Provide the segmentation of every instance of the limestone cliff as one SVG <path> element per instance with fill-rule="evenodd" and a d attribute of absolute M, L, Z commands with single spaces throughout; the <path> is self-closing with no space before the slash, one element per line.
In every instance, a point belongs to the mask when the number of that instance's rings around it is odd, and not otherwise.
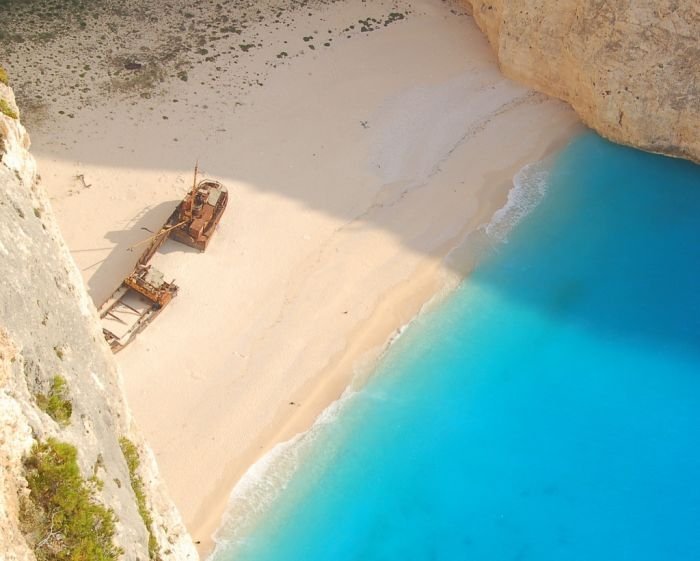
<path fill-rule="evenodd" d="M 585 123 L 609 139 L 650 151 L 700 161 L 700 4 L 695 0 L 539 0 L 465 0 L 471 5 L 474 17 L 496 51 L 502 71 L 508 76 L 570 103 Z"/>
<path fill-rule="evenodd" d="M 28 151 L 29 139 L 20 121 L 12 90 L 0 82 L 0 262 L 2 266 L 2 287 L 0 291 L 0 558 L 7 560 L 34 560 L 36 555 L 20 527 L 20 506 L 29 494 L 23 461 L 31 452 L 33 444 L 52 438 L 76 447 L 79 470 L 87 481 L 93 475 L 93 499 L 115 514 L 114 542 L 123 552 L 121 560 L 195 560 L 197 556 L 194 546 L 164 489 L 151 453 L 133 426 L 124 398 L 116 365 L 103 339 L 95 310 L 85 290 L 79 273 L 60 235 L 46 195 L 38 181 L 34 161 Z M 65 398 L 71 409 L 69 421 L 57 422 L 39 402 L 58 376 L 65 385 Z M 122 436 L 134 443 L 140 460 L 138 466 L 130 471 L 120 445 Z M 145 524 L 133 482 L 134 474 L 141 482 L 141 501 L 151 514 L 150 533 Z M 53 547 L 59 547 L 62 537 L 53 532 Z"/>

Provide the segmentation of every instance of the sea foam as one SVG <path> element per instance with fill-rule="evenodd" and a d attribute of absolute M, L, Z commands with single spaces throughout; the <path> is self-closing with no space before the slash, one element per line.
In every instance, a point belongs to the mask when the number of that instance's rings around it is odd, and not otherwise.
<path fill-rule="evenodd" d="M 549 170 L 548 164 L 544 160 L 526 165 L 520 169 L 513 179 L 513 186 L 509 191 L 506 204 L 495 212 L 491 220 L 484 228 L 487 235 L 491 238 L 501 242 L 507 242 L 509 232 L 526 216 L 536 207 L 546 194 L 548 186 Z"/>
<path fill-rule="evenodd" d="M 286 441 L 277 444 L 246 471 L 230 493 L 227 509 L 222 524 L 214 536 L 215 548 L 207 560 L 212 561 L 223 558 L 226 553 L 243 543 L 250 528 L 260 516 L 264 514 L 285 489 L 297 470 L 301 466 L 323 428 L 337 420 L 341 412 L 362 389 L 351 383 L 339 398 L 326 407 L 307 431 L 298 434 Z M 379 359 L 397 342 L 414 322 L 433 306 L 444 298 L 445 294 L 439 294 L 423 305 L 417 315 L 399 328 L 390 336 Z"/>
<path fill-rule="evenodd" d="M 692 427 L 699 426 L 700 326 L 687 318 L 700 317 L 697 283 L 700 259 L 689 259 L 688 239 L 697 239 L 700 201 L 697 166 L 616 146 L 586 134 L 555 159 L 550 175 L 537 177 L 537 165 L 526 168 L 516 178 L 510 199 L 489 228 L 492 236 L 510 237 L 506 245 L 480 231 L 497 249 L 484 257 L 454 295 L 399 336 L 361 392 L 333 407 L 312 430 L 278 453 L 291 454 L 292 478 L 279 486 L 273 503 L 234 534 L 237 543 L 221 551 L 218 561 L 395 561 L 407 559 L 595 559 L 599 561 L 678 559 L 700 559 L 697 525 L 700 491 L 696 483 L 700 462 Z M 534 212 L 528 213 L 549 182 L 546 197 Z M 278 477 L 278 473 L 265 475 L 264 462 L 257 477 Z"/>
<path fill-rule="evenodd" d="M 277 444 L 245 472 L 230 494 L 226 513 L 221 526 L 214 537 L 215 548 L 208 560 L 219 559 L 221 555 L 243 542 L 247 531 L 260 515 L 264 514 L 267 509 L 285 489 L 324 426 L 333 422 L 341 411 L 357 392 L 349 386 L 339 398 L 326 407 L 307 431 L 298 434 L 286 441 Z"/>
<path fill-rule="evenodd" d="M 308 430 L 276 445 L 247 470 L 231 492 L 224 520 L 214 538 L 216 545 L 209 559 L 221 559 L 224 555 L 243 543 L 250 529 L 284 491 L 298 469 L 303 463 L 323 427 L 335 421 L 342 410 L 358 392 L 351 384 L 340 398 L 329 405 L 319 416 Z M 506 204 L 496 212 L 484 230 L 489 237 L 500 242 L 506 242 L 508 234 L 542 199 L 547 192 L 548 168 L 544 160 L 524 166 L 513 178 L 513 186 L 509 192 Z M 394 332 L 387 342 L 384 353 L 398 341 L 415 320 L 432 307 L 432 301 L 425 305 L 417 315 Z M 436 302 L 441 301 L 445 295 L 438 295 Z"/>

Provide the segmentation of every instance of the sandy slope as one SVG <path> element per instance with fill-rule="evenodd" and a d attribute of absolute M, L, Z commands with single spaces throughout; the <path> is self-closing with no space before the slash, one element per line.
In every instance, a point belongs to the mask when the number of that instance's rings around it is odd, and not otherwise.
<path fill-rule="evenodd" d="M 171 77 L 152 89 L 70 101 L 70 118 L 40 120 L 36 112 L 34 152 L 66 237 L 97 304 L 117 286 L 138 255 L 126 249 L 160 225 L 189 186 L 196 158 L 207 175 L 222 180 L 232 192 L 229 207 L 209 250 L 202 255 L 169 241 L 156 258 L 157 266 L 181 285 L 179 297 L 119 358 L 134 415 L 150 441 L 171 492 L 196 540 L 208 551 L 232 487 L 248 466 L 275 444 L 308 427 L 322 409 L 341 394 L 359 365 L 369 365 L 391 335 L 455 278 L 442 259 L 470 231 L 484 223 L 505 200 L 512 175 L 525 163 L 538 159 L 571 134 L 576 117 L 560 103 L 547 100 L 501 78 L 483 36 L 454 3 L 437 0 L 405 2 L 347 0 L 343 2 L 312 2 L 284 13 L 284 26 L 264 19 L 245 28 L 261 47 L 242 49 L 240 35 L 217 41 L 217 60 L 188 65 L 187 81 Z M 215 5 L 201 1 L 193 20 L 206 22 Z M 54 101 L 43 109 L 50 114 L 58 108 Z M 170 26 L 167 17 L 151 26 Z"/>

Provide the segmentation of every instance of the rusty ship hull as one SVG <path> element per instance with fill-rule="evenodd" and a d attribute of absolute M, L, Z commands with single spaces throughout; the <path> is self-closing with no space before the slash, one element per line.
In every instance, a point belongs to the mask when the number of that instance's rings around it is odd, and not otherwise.
<path fill-rule="evenodd" d="M 170 228 L 169 237 L 174 240 L 194 248 L 200 251 L 205 251 L 227 206 L 228 200 L 228 193 L 225 187 L 218 182 L 210 180 L 203 180 L 194 188 L 176 208 L 168 220 L 165 227 Z"/>
<path fill-rule="evenodd" d="M 113 352 L 118 352 L 131 342 L 133 338 L 155 319 L 169 302 L 177 295 L 178 287 L 172 282 L 166 282 L 160 272 L 150 266 L 137 265 L 135 271 L 125 279 L 117 290 L 103 306 L 100 311 L 100 316 L 104 335 Z"/>

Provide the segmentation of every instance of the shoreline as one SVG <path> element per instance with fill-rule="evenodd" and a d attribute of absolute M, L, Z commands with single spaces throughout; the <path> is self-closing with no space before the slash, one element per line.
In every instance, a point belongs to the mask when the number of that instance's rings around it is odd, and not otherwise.
<path fill-rule="evenodd" d="M 465 12 L 437 0 L 412 1 L 405 18 L 365 34 L 347 34 L 323 49 L 309 50 L 271 68 L 272 47 L 248 50 L 215 74 L 216 86 L 202 89 L 211 69 L 204 64 L 188 69 L 190 79 L 169 81 L 163 92 L 138 99 L 112 96 L 107 104 L 68 109 L 74 117 L 42 122 L 34 134 L 35 154 L 63 233 L 96 304 L 125 276 L 137 256 L 127 249 L 160 225 L 189 186 L 194 161 L 229 188 L 230 205 L 206 254 L 197 254 L 167 241 L 153 263 L 181 286 L 180 296 L 117 358 L 133 415 L 152 448 L 170 492 L 203 556 L 210 552 L 235 482 L 272 447 L 309 428 L 320 413 L 340 396 L 357 375 L 368 376 L 393 335 L 437 295 L 454 286 L 470 269 L 470 255 L 455 248 L 505 203 L 514 173 L 527 163 L 541 159 L 572 136 L 580 125 L 570 108 L 502 78 L 486 40 Z M 370 6 L 351 0 L 295 15 L 276 40 L 308 46 L 306 38 L 345 28 L 372 12 L 380 22 L 396 6 L 384 0 Z M 241 94 L 237 79 L 259 76 L 261 81 Z"/>
<path fill-rule="evenodd" d="M 520 162 L 512 165 L 512 170 L 505 171 L 495 183 L 510 186 L 497 194 L 503 195 L 480 207 L 480 212 L 452 244 L 446 244 L 440 257 L 423 265 L 419 271 L 389 291 L 365 322 L 356 326 L 348 339 L 346 348 L 331 358 L 329 364 L 316 374 L 294 397 L 295 403 L 303 402 L 291 415 L 283 408 L 250 449 L 245 452 L 242 460 L 227 468 L 226 479 L 220 482 L 205 500 L 204 513 L 197 515 L 197 524 L 191 529 L 199 538 L 197 546 L 204 559 L 212 559 L 216 546 L 217 532 L 224 529 L 223 524 L 238 483 L 279 445 L 286 444 L 312 429 L 321 414 L 339 401 L 348 389 L 361 389 L 373 374 L 378 364 L 397 336 L 426 310 L 447 298 L 471 272 L 477 258 L 467 247 L 467 237 L 484 227 L 495 212 L 505 205 L 513 175 L 529 162 Z M 574 137 L 586 129 L 579 122 L 572 122 L 560 133 L 533 150 L 533 154 L 539 154 L 534 161 L 539 161 L 555 155 Z"/>

